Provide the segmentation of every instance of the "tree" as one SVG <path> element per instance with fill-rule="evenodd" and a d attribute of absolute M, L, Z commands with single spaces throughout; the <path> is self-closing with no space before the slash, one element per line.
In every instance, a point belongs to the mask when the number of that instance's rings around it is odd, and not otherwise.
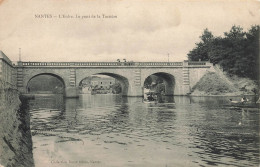
<path fill-rule="evenodd" d="M 201 41 L 197 43 L 195 48 L 189 52 L 188 56 L 189 60 L 195 61 L 202 60 L 208 60 L 214 64 L 218 64 L 222 67 L 224 71 L 228 72 L 231 75 L 237 75 L 243 77 L 248 77 L 252 79 L 257 79 L 259 66 L 259 26 L 252 26 L 248 32 L 243 31 L 242 27 L 233 25 L 229 32 L 224 32 L 224 37 L 214 37 L 211 32 L 210 32 L 206 28 L 203 33 L 200 37 Z"/>
<path fill-rule="evenodd" d="M 121 86 L 119 82 L 115 82 L 112 86 L 112 92 L 115 92 L 113 93 L 118 94 L 122 92 L 122 90 Z"/>
<path fill-rule="evenodd" d="M 197 61 L 201 60 L 204 61 L 208 61 L 209 59 L 209 53 L 211 49 L 212 42 L 214 39 L 214 37 L 212 33 L 207 29 L 205 29 L 200 37 L 201 41 L 198 43 L 196 43 L 197 46 L 192 50 L 188 53 L 188 56 L 189 60 L 193 61 Z"/>
<path fill-rule="evenodd" d="M 144 87 L 148 89 L 149 89 L 152 83 L 152 81 L 153 81 L 151 76 L 147 77 L 144 83 Z"/>
<path fill-rule="evenodd" d="M 249 77 L 254 78 L 258 80 L 259 82 L 259 33 L 260 35 L 259 29 L 259 25 L 253 25 L 249 30 L 245 35 L 246 35 L 246 42 L 247 44 L 245 48 L 245 52 L 248 59 L 248 60 L 246 63 L 248 68 L 246 69 L 248 70 L 247 73 L 251 76 Z"/>
<path fill-rule="evenodd" d="M 159 93 L 165 92 L 165 84 L 164 83 L 160 83 L 156 85 L 156 92 Z"/>

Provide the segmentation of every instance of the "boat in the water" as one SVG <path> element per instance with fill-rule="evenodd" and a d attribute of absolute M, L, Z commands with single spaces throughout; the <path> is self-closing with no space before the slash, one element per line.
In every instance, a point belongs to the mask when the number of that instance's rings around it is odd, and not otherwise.
<path fill-rule="evenodd" d="M 246 108 L 257 108 L 258 106 L 256 103 L 248 100 L 235 101 L 231 99 L 229 101 L 231 105 L 235 107 Z"/>
<path fill-rule="evenodd" d="M 150 101 L 145 99 L 144 98 L 143 103 L 152 104 L 159 103 L 156 101 Z"/>
<path fill-rule="evenodd" d="M 146 103 L 157 103 L 158 102 L 157 97 L 157 93 L 153 91 L 148 91 L 144 93 L 144 97 L 143 102 Z"/>

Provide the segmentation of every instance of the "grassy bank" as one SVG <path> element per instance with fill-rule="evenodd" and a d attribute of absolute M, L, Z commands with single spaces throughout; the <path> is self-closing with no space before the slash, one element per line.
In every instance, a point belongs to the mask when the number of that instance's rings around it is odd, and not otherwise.
<path fill-rule="evenodd" d="M 240 78 L 235 76 L 231 77 L 229 77 L 229 82 L 228 82 L 222 77 L 216 73 L 212 72 L 208 72 L 210 73 L 205 74 L 196 85 L 192 88 L 192 92 L 191 95 L 194 96 L 216 95 L 229 96 L 251 95 L 254 95 L 253 88 L 257 89 L 257 85 L 252 80 L 245 78 Z"/>

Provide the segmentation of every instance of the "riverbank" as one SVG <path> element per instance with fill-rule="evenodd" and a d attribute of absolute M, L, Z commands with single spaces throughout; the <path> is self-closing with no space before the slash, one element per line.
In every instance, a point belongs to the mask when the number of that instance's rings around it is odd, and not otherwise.
<path fill-rule="evenodd" d="M 30 118 L 29 114 L 26 110 L 26 103 L 23 99 L 19 99 L 19 94 L 17 90 L 6 84 L 0 81 L 0 166 L 8 167 L 9 166 L 27 166 L 29 167 L 34 166 L 32 151 L 32 139 L 30 129 Z"/>
<path fill-rule="evenodd" d="M 212 72 L 208 72 L 210 73 L 205 74 L 197 84 L 192 88 L 190 96 L 236 96 L 251 95 L 255 95 L 254 91 L 253 93 L 254 88 L 257 93 L 258 88 L 257 84 L 253 81 L 247 78 L 241 78 L 236 76 L 230 77 L 229 77 L 227 82 L 227 78 L 224 79 L 216 73 Z"/>

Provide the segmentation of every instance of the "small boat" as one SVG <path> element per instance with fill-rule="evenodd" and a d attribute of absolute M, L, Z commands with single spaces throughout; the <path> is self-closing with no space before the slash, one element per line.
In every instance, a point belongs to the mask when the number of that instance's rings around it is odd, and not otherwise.
<path fill-rule="evenodd" d="M 156 100 L 152 101 L 150 101 L 146 99 L 145 100 L 144 98 L 143 103 L 153 104 L 158 103 Z"/>
<path fill-rule="evenodd" d="M 144 96 L 143 102 L 146 103 L 157 103 L 158 102 L 157 99 L 157 94 L 155 92 L 151 91 L 147 92 L 146 92 Z"/>
<path fill-rule="evenodd" d="M 231 98 L 230 101 L 232 104 L 238 104 L 242 102 L 240 101 L 233 101 Z"/>
<path fill-rule="evenodd" d="M 248 108 L 252 108 L 256 107 L 256 103 L 254 103 L 250 101 L 246 100 L 248 101 L 234 101 L 231 99 L 229 100 L 232 106 L 243 108 L 247 107 Z"/>

